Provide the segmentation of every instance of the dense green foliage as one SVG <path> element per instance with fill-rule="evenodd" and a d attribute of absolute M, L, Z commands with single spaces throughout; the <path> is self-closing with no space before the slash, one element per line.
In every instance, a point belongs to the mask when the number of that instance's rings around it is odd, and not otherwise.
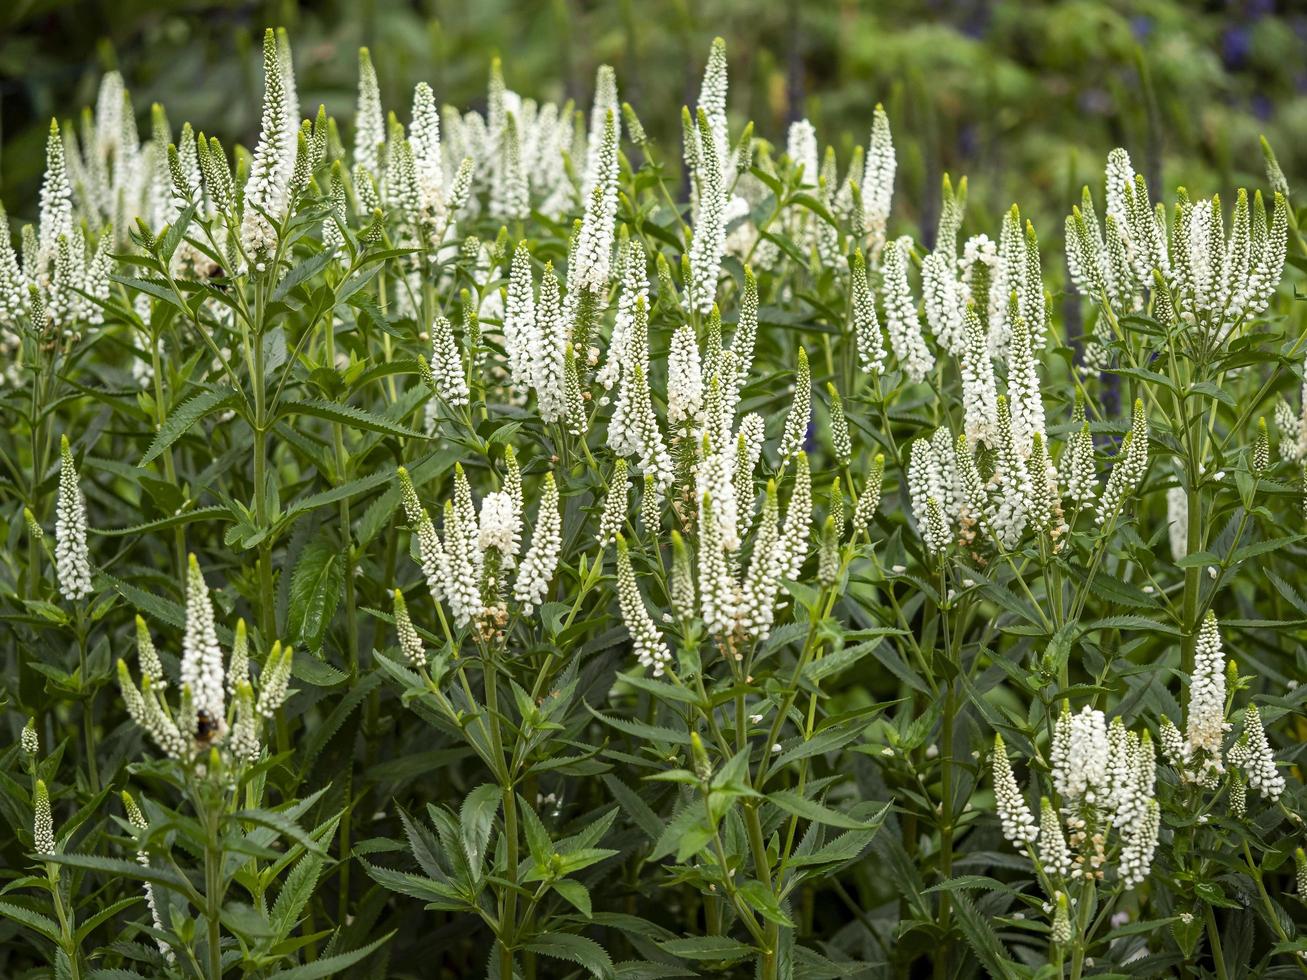
<path fill-rule="evenodd" d="M 1302 748 L 1307 599 L 1303 599 L 1306 316 L 1295 291 L 1307 262 L 1289 179 L 1250 128 L 1222 167 L 1184 170 L 1190 189 L 1163 198 L 1118 150 L 1084 191 L 1060 196 L 1064 164 L 1032 210 L 982 208 L 1054 156 L 993 155 L 971 181 L 933 177 L 950 153 L 906 140 L 911 80 L 882 109 L 834 80 L 829 111 L 873 136 L 819 154 L 816 131 L 757 111 L 765 71 L 727 113 L 724 48 L 671 72 L 695 77 L 685 112 L 645 73 L 634 93 L 609 70 L 571 80 L 583 110 L 546 104 L 515 57 L 492 62 L 483 115 L 435 106 L 430 89 L 395 97 L 416 36 L 441 47 L 457 34 L 407 32 L 396 13 L 349 89 L 320 112 L 305 79 L 346 77 L 345 59 L 300 40 L 298 95 L 285 33 L 263 37 L 263 84 L 246 104 L 136 118 L 112 75 L 93 112 L 47 131 L 36 226 L 1 240 L 0 651 L 4 698 L 0 974 L 18 977 L 653 977 L 1287 976 L 1307 970 Z M 231 153 L 199 132 L 250 130 L 261 98 L 258 140 Z M 484 66 L 461 58 L 447 69 L 466 94 Z M 938 213 L 927 247 L 907 235 L 923 213 Z M 1234 194 L 1213 172 L 1270 186 Z M 833 44 L 835 13 L 807 27 Z M 942 128 L 915 132 L 928 146 L 956 139 Z M 1046 131 L 1075 144 L 1073 122 Z"/>

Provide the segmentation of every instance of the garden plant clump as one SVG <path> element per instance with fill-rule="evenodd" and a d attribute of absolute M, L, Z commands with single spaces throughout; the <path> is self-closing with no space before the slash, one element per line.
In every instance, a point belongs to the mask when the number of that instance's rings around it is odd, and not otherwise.
<path fill-rule="evenodd" d="M 262 123 L 253 149 L 227 146 L 157 105 L 140 118 L 120 76 L 105 76 L 95 106 L 52 126 L 35 222 L 0 221 L 0 507 L 5 723 L 0 971 L 12 977 L 485 977 L 1288 976 L 1307 973 L 1307 867 L 1302 755 L 1307 578 L 1307 318 L 1292 280 L 1307 263 L 1289 185 L 1265 143 L 1266 188 L 1159 194 L 1118 148 L 1060 226 L 1036 230 L 1015 205 L 988 229 L 967 214 L 967 179 L 943 180 L 938 225 L 911 236 L 893 210 L 896 157 L 888 114 L 869 105 L 867 144 L 844 160 L 802 119 L 779 140 L 730 118 L 726 45 L 714 42 L 678 148 L 653 144 L 610 67 L 598 70 L 591 105 L 541 103 L 508 87 L 512 66 L 491 63 L 484 112 L 459 110 L 419 83 L 409 106 L 383 106 L 373 56 L 361 49 L 355 116 L 304 115 L 285 32 L 264 35 Z M 1084 335 L 1068 336 L 1059 311 L 1076 308 Z"/>

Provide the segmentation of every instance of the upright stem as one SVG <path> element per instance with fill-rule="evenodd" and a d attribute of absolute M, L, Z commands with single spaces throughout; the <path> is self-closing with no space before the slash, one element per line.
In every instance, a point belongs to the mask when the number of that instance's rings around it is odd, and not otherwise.
<path fill-rule="evenodd" d="M 267 413 L 265 375 L 265 357 L 263 339 L 263 287 L 261 283 L 256 286 L 256 323 L 252 357 L 253 364 L 252 381 L 254 400 L 254 497 L 256 524 L 264 535 L 259 547 L 260 608 L 259 622 L 264 644 L 270 643 L 276 632 L 271 548 L 266 495 L 267 451 Z"/>
<path fill-rule="evenodd" d="M 490 719 L 490 737 L 502 792 L 507 860 L 505 877 L 511 886 L 504 890 L 499 932 L 500 952 L 500 977 L 509 980 L 513 977 L 513 960 L 512 943 L 514 939 L 516 912 L 516 880 L 519 857 L 516 803 L 512 772 L 504 754 L 497 691 L 497 668 L 486 651 L 484 667 L 486 706 Z"/>
<path fill-rule="evenodd" d="M 85 699 L 82 715 L 89 783 L 92 794 L 99 792 L 100 784 L 96 751 L 96 742 L 94 724 L 94 691 L 90 691 Z M 85 688 L 87 677 L 88 666 L 87 643 L 87 628 L 84 607 L 79 603 L 77 610 L 77 620 L 76 624 L 79 653 L 79 676 L 81 685 Z"/>
<path fill-rule="evenodd" d="M 59 865 L 50 862 L 46 866 L 53 906 L 59 923 L 61 935 L 61 945 L 69 961 L 72 980 L 81 980 L 81 975 L 74 924 L 65 908 L 59 884 Z"/>
<path fill-rule="evenodd" d="M 157 331 L 151 331 L 151 349 L 155 415 L 156 426 L 162 427 L 166 417 L 163 388 L 163 375 L 160 347 L 160 339 Z M 184 581 L 187 568 L 184 526 L 179 524 L 174 528 L 174 547 L 176 570 L 179 580 Z M 175 488 L 179 487 L 171 445 L 163 454 L 164 475 L 168 483 Z"/>
<path fill-rule="evenodd" d="M 1212 906 L 1204 902 L 1207 934 L 1216 971 L 1218 980 L 1228 980 L 1228 974 L 1220 938 L 1220 934 Z"/>
<path fill-rule="evenodd" d="M 953 816 L 952 812 L 954 723 L 957 709 L 956 692 L 956 675 L 961 665 L 953 662 L 954 652 L 948 629 L 947 610 L 941 604 L 940 613 L 944 649 L 951 662 L 952 675 L 944 679 L 946 685 L 940 738 L 941 782 L 940 829 L 940 878 L 945 881 L 951 878 L 953 851 Z M 934 973 L 937 978 L 948 977 L 950 945 L 947 937 L 951 926 L 951 905 L 948 892 L 941 892 L 939 907 L 939 922 L 942 934 L 942 944 L 934 960 Z M 940 563 L 940 595 L 942 603 L 947 601 L 947 580 L 946 567 Z"/>
<path fill-rule="evenodd" d="M 773 887 L 767 851 L 757 807 L 746 803 L 743 809 L 756 875 L 760 882 L 770 891 Z M 761 980 L 776 980 L 778 967 L 779 924 L 768 919 L 765 929 L 766 945 L 761 962 Z"/>
<path fill-rule="evenodd" d="M 208 968 L 209 980 L 220 980 L 222 975 L 220 919 L 222 900 L 222 853 L 214 814 L 206 814 L 205 879 L 205 914 L 207 925 Z"/>

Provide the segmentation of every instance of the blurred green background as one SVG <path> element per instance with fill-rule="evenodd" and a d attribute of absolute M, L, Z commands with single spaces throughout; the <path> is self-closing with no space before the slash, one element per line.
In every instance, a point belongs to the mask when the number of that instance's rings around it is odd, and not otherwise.
<path fill-rule="evenodd" d="M 1100 187 L 1102 160 L 1111 146 L 1125 145 L 1150 181 L 1211 192 L 1242 183 L 1264 185 L 1257 135 L 1268 135 L 1292 184 L 1307 158 L 1307 5 L 1253 0 L 1223 3 L 964 0 L 799 3 L 764 0 L 649 0 L 590 3 L 579 0 L 330 0 L 321 3 L 158 0 L 8 0 L 0 5 L 0 196 L 16 219 L 33 217 L 49 116 L 69 117 L 92 101 L 102 70 L 116 66 L 128 80 L 144 129 L 151 101 L 163 101 L 175 127 L 184 119 L 227 140 L 253 141 L 261 87 L 257 41 L 265 24 L 290 28 L 304 112 L 321 102 L 341 117 L 353 111 L 356 46 L 372 47 L 387 104 L 406 119 L 411 87 L 419 79 L 431 81 L 441 102 L 482 106 L 489 58 L 501 54 L 509 87 L 538 98 L 574 97 L 587 106 L 596 65 L 615 64 L 621 89 L 669 157 L 679 153 L 679 107 L 694 98 L 710 39 L 720 33 L 727 41 L 732 83 L 730 110 L 736 128 L 752 117 L 761 135 L 783 146 L 787 122 L 806 114 L 846 164 L 853 144 L 865 140 L 875 102 L 883 101 L 890 113 L 900 158 L 897 221 L 933 223 L 940 173 L 968 174 L 977 225 L 995 231 L 997 211 L 1017 199 L 1047 240 L 1059 239 L 1062 219 L 1084 181 Z"/>

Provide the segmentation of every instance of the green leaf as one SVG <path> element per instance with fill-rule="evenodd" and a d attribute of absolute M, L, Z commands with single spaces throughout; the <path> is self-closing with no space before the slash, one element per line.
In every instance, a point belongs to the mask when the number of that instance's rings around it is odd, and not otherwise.
<path fill-rule="evenodd" d="M 319 980 L 323 978 L 332 977 L 366 957 L 394 936 L 393 930 L 374 942 L 349 952 L 324 957 L 309 963 L 276 972 L 272 976 L 286 980 Z"/>
<path fill-rule="evenodd" d="M 429 437 L 425 434 L 408 428 L 379 415 L 347 404 L 330 402 L 319 399 L 285 401 L 278 409 L 276 418 L 301 414 L 321 418 L 347 426 L 399 437 L 426 441 Z"/>
<path fill-rule="evenodd" d="M 522 945 L 527 951 L 578 964 L 597 977 L 610 978 L 615 976 L 613 963 L 607 952 L 597 943 L 585 937 L 568 933 L 547 932 Z"/>
<path fill-rule="evenodd" d="M 1002 980 L 1019 975 L 1017 965 L 1006 954 L 1005 947 L 986 918 L 982 916 L 965 894 L 959 892 L 954 894 L 952 899 L 957 915 L 958 924 L 980 962 L 991 976 Z"/>
<path fill-rule="evenodd" d="M 738 893 L 752 909 L 766 919 L 786 927 L 794 927 L 793 921 L 783 909 L 774 893 L 761 882 L 751 878 L 738 887 Z"/>
<path fill-rule="evenodd" d="M 313 854 L 304 854 L 295 864 L 279 891 L 271 913 L 271 920 L 275 941 L 279 942 L 287 938 L 298 923 L 302 912 L 313 895 L 323 864 L 322 858 Z"/>
<path fill-rule="evenodd" d="M 561 879 L 552 884 L 553 889 L 557 892 L 567 901 L 581 912 L 587 919 L 592 918 L 592 906 L 589 890 L 581 883 L 572 879 Z"/>
<path fill-rule="evenodd" d="M 138 465 L 145 466 L 164 452 L 201 419 L 214 412 L 227 408 L 236 403 L 239 394 L 232 387 L 224 385 L 198 393 L 174 408 L 167 417 Z"/>
<path fill-rule="evenodd" d="M 587 707 L 596 718 L 614 728 L 638 739 L 656 743 L 680 745 L 689 745 L 691 740 L 688 732 L 648 724 L 598 712 L 587 705 Z"/>
<path fill-rule="evenodd" d="M 54 942 L 60 942 L 60 929 L 57 923 L 47 917 L 27 908 L 0 900 L 0 914 L 33 930 Z"/>
<path fill-rule="evenodd" d="M 290 584 L 287 628 L 291 637 L 303 643 L 308 649 L 316 651 L 321 649 L 326 631 L 334 615 L 345 584 L 344 555 L 323 535 L 319 535 L 304 549 L 295 565 Z"/>
<path fill-rule="evenodd" d="M 91 534 L 109 537 L 143 534 L 167 528 L 222 518 L 231 519 L 232 515 L 227 507 L 215 505 L 196 508 L 148 522 L 121 528 L 109 528 L 103 529 L 92 527 L 88 529 Z"/>
<path fill-rule="evenodd" d="M 725 936 L 701 936 L 668 940 L 657 943 L 659 947 L 670 954 L 686 959 L 711 961 L 722 960 L 736 960 L 753 956 L 756 950 L 751 946 Z"/>
<path fill-rule="evenodd" d="M 494 821 L 500 805 L 502 794 L 497 784 L 486 783 L 475 788 L 465 799 L 460 811 L 460 835 L 469 866 L 476 875 L 480 874 L 494 827 Z"/>
<path fill-rule="evenodd" d="M 814 800 L 806 798 L 790 790 L 775 790 L 767 794 L 767 801 L 787 812 L 813 822 L 846 829 L 867 829 L 870 825 L 866 822 L 857 820 Z"/>

